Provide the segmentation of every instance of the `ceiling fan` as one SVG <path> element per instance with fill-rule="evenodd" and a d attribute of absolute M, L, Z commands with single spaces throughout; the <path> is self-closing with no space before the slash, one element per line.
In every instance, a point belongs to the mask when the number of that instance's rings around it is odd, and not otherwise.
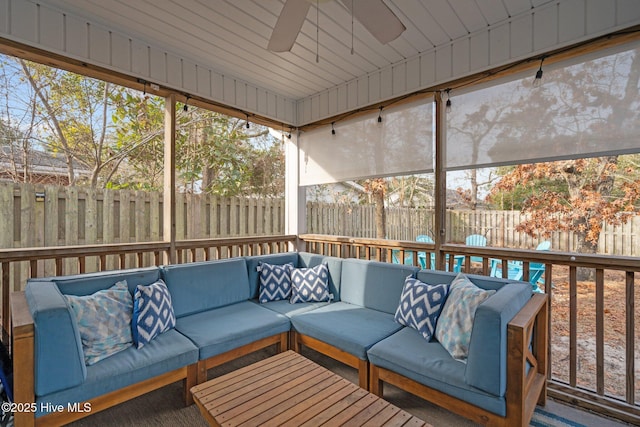
<path fill-rule="evenodd" d="M 353 17 L 359 21 L 380 43 L 385 44 L 395 40 L 406 28 L 390 8 L 381 0 L 339 0 L 351 12 Z M 301 29 L 313 0 L 286 0 L 275 26 L 268 44 L 268 50 L 276 52 L 283 52 L 290 51 Z"/>

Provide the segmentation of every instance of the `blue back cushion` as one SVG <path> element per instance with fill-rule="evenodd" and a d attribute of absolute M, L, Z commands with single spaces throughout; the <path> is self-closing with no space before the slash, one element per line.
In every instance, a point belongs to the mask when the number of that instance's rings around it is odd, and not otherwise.
<path fill-rule="evenodd" d="M 58 287 L 53 282 L 37 281 L 28 281 L 25 290 L 25 294 L 30 311 L 35 323 L 35 367 L 35 396 L 43 396 L 47 394 L 79 385 L 83 383 L 86 377 L 86 369 L 81 342 L 75 317 L 71 311 Z"/>
<path fill-rule="evenodd" d="M 511 320 L 529 300 L 532 294 L 532 289 L 530 283 L 520 282 L 516 282 L 508 284 L 501 283 L 500 289 L 492 296 L 479 305 L 476 311 L 471 336 L 465 374 L 465 383 L 497 396 L 504 396 L 506 390 L 507 364 L 507 325 Z M 475 283 L 480 287 L 485 288 L 482 283 Z"/>
<path fill-rule="evenodd" d="M 66 295 L 84 296 L 93 294 L 98 291 L 109 288 L 119 281 L 126 280 L 132 296 L 135 292 L 137 285 L 146 285 L 156 282 L 160 277 L 160 269 L 157 267 L 149 267 L 147 268 L 141 268 L 121 270 L 112 270 L 100 272 L 47 278 L 43 279 L 35 279 L 32 281 L 51 281 L 57 284 L 61 292 Z"/>
<path fill-rule="evenodd" d="M 244 258 L 233 258 L 229 259 L 167 266 L 162 267 L 162 277 L 170 292 L 176 317 L 184 316 L 250 299 L 250 289 L 246 263 Z"/>
<path fill-rule="evenodd" d="M 419 269 L 412 266 L 354 259 L 345 259 L 342 263 L 342 271 L 340 289 L 341 301 L 388 313 L 394 315 L 400 299 L 406 276 L 415 275 Z"/>
<path fill-rule="evenodd" d="M 327 264 L 329 271 L 329 291 L 333 296 L 333 301 L 340 301 L 340 292 L 342 268 L 343 259 L 341 258 L 327 256 L 303 252 L 299 252 L 299 267 L 304 268 L 310 268 L 315 267 L 323 263 Z"/>
<path fill-rule="evenodd" d="M 260 280 L 257 268 L 260 263 L 265 263 L 277 265 L 283 265 L 288 263 L 292 263 L 294 267 L 299 267 L 298 262 L 298 252 L 288 252 L 286 253 L 251 256 L 245 257 L 247 268 L 250 291 L 250 298 L 254 299 L 258 297 Z"/>

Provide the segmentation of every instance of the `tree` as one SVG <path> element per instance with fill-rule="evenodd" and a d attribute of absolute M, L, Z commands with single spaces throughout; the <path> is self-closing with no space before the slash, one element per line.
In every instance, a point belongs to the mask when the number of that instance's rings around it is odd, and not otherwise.
<path fill-rule="evenodd" d="M 535 141 L 539 134 L 552 139 L 558 146 L 578 140 L 581 144 L 598 144 L 629 138 L 629 129 L 640 130 L 639 98 L 638 91 L 640 80 L 640 53 L 632 51 L 576 66 L 555 71 L 554 79 L 545 90 L 533 93 L 525 102 L 514 105 L 505 120 L 510 123 L 520 123 L 526 115 L 531 126 L 514 126 L 502 132 L 503 139 L 518 138 L 522 141 Z M 596 253 L 602 223 L 617 225 L 625 222 L 638 211 L 637 204 L 640 194 L 640 180 L 628 174 L 630 168 L 622 168 L 618 154 L 595 158 L 570 160 L 519 166 L 505 174 L 492 193 L 494 201 L 499 191 L 508 192 L 527 188 L 531 190 L 521 209 L 529 217 L 517 228 L 531 235 L 549 236 L 555 230 L 573 231 L 577 239 L 577 251 L 588 253 Z M 581 278 L 588 278 L 592 272 L 581 272 Z"/>

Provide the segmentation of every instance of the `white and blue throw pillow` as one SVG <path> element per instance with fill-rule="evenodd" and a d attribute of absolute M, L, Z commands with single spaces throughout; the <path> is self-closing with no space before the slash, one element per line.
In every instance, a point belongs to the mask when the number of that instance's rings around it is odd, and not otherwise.
<path fill-rule="evenodd" d="M 290 273 L 294 266 L 291 262 L 283 265 L 274 265 L 266 263 L 261 263 L 257 268 L 259 272 L 260 283 L 259 302 L 264 303 L 281 300 L 289 299 L 291 294 L 291 277 Z"/>
<path fill-rule="evenodd" d="M 170 293 L 166 285 L 161 279 L 149 285 L 138 285 L 136 289 L 133 312 L 132 326 L 133 340 L 139 350 L 142 347 L 160 334 L 174 328 L 176 324 L 176 320 Z"/>
<path fill-rule="evenodd" d="M 312 302 L 323 302 L 330 301 L 333 297 L 329 290 L 329 272 L 327 264 L 325 263 L 311 268 L 302 268 L 292 269 L 291 273 L 292 291 L 290 303 Z"/>
<path fill-rule="evenodd" d="M 132 342 L 131 324 L 133 307 L 133 300 L 126 281 L 120 281 L 111 287 L 86 296 L 65 295 L 64 297 L 71 308 L 75 316 L 81 340 L 86 365 L 92 365 L 106 358 L 131 346 Z"/>
<path fill-rule="evenodd" d="M 449 286 L 445 284 L 429 285 L 409 276 L 405 280 L 405 282 L 399 304 L 394 317 L 395 321 L 401 324 L 419 331 L 426 340 L 430 340 L 434 334 L 438 318 L 446 300 Z"/>
<path fill-rule="evenodd" d="M 436 329 L 436 338 L 440 343 L 451 355 L 454 359 L 466 361 L 468 354 L 468 349 L 476 310 L 480 304 L 495 293 L 495 290 L 484 290 L 478 287 L 470 281 L 466 275 L 460 273 L 453 281 L 450 286 L 449 295 L 440 315 Z"/>

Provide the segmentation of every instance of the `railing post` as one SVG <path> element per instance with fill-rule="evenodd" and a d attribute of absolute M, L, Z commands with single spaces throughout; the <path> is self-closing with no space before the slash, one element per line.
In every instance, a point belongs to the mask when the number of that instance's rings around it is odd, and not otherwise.
<path fill-rule="evenodd" d="M 435 186 L 435 231 L 434 235 L 435 247 L 435 267 L 440 270 L 444 270 L 445 264 L 445 257 L 441 250 L 441 246 L 445 243 L 446 237 L 446 178 L 445 161 L 446 157 L 445 134 L 446 115 L 442 100 L 442 92 L 437 92 L 434 97 L 435 105 Z"/>
<path fill-rule="evenodd" d="M 164 139 L 164 175 L 163 198 L 163 240 L 169 243 L 169 249 L 164 263 L 173 264 L 176 260 L 176 251 L 175 247 L 176 237 L 176 196 L 175 191 L 176 174 L 175 170 L 176 166 L 176 152 L 175 148 L 176 134 L 176 115 L 175 111 L 176 103 L 176 97 L 174 93 L 165 98 L 165 116 L 164 120 L 165 126 Z"/>

